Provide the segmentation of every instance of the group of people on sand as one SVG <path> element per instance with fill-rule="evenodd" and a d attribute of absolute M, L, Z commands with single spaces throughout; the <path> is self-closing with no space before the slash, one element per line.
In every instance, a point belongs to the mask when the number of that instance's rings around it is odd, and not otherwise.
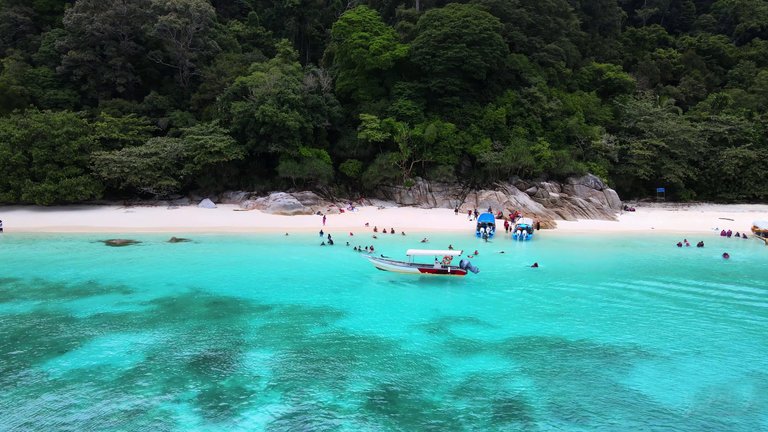
<path fill-rule="evenodd" d="M 739 238 L 747 239 L 748 237 L 746 233 L 741 233 L 737 232 L 734 234 L 729 228 L 726 232 L 726 230 L 721 230 L 720 235 L 721 237 L 725 237 L 730 238 L 733 236 Z"/>
<path fill-rule="evenodd" d="M 682 242 L 678 242 L 676 245 L 677 247 L 682 248 L 683 246 L 688 247 L 692 246 L 691 245 L 686 238 Z M 696 245 L 697 248 L 702 248 L 704 247 L 704 243 L 703 241 L 699 241 Z"/>

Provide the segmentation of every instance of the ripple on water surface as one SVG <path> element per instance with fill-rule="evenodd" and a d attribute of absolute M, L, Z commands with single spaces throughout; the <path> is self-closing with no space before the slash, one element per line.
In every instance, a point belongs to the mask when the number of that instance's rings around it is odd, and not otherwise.
<path fill-rule="evenodd" d="M 555 240 L 547 233 L 522 246 L 502 237 L 486 244 L 468 236 L 433 236 L 432 241 L 480 251 L 473 261 L 482 273 L 452 280 L 413 278 L 376 271 L 358 254 L 343 246 L 318 248 L 316 236 L 193 236 L 193 243 L 169 244 L 157 236 L 140 236 L 140 246 L 107 249 L 92 236 L 4 237 L 0 252 L 0 314 L 0 425 L 11 430 L 610 430 L 749 431 L 768 429 L 768 385 L 765 330 L 768 314 L 764 248 L 708 238 L 706 250 L 673 248 L 676 240 L 664 237 L 633 239 L 570 237 Z M 413 244 L 400 236 L 376 240 L 377 252 L 396 257 Z M 719 250 L 727 246 L 733 258 L 728 263 L 719 258 Z"/>

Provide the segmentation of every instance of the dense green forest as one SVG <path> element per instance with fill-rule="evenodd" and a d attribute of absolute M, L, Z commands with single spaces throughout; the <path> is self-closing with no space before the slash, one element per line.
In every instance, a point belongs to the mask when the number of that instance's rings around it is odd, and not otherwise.
<path fill-rule="evenodd" d="M 254 190 L 309 188 L 338 193 L 370 192 L 382 185 L 409 185 L 416 177 L 480 187 L 513 177 L 558 179 L 587 172 L 600 176 L 627 198 L 653 195 L 656 187 L 666 187 L 669 196 L 682 200 L 755 201 L 768 199 L 768 141 L 768 2 L 759 0 L 470 0 L 458 3 L 435 0 L 71 0 L 0 0 L 0 203 L 52 204 L 121 197 L 161 197 L 193 191 Z"/>

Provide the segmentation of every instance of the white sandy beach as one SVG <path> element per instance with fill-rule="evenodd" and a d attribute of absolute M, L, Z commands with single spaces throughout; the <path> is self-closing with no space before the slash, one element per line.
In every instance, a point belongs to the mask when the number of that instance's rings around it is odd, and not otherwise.
<path fill-rule="evenodd" d="M 236 211 L 237 205 L 220 205 L 215 209 L 205 209 L 194 206 L 174 208 L 158 207 L 84 206 L 36 207 L 28 206 L 0 207 L 0 218 L 3 222 L 6 233 L 13 232 L 67 233 L 84 232 L 126 233 L 141 232 L 191 233 L 202 232 L 274 232 L 313 231 L 323 228 L 321 215 L 284 216 L 268 214 L 258 211 Z M 686 233 L 711 232 L 716 229 L 731 229 L 735 231 L 749 231 L 754 220 L 768 220 L 768 205 L 664 204 L 635 204 L 636 212 L 625 212 L 617 216 L 619 221 L 586 220 L 574 221 L 557 221 L 556 233 L 632 233 L 651 232 Z M 468 222 L 466 214 L 455 215 L 450 209 L 423 209 L 406 207 L 394 208 L 361 207 L 355 212 L 328 215 L 325 230 L 361 233 L 370 233 L 374 226 L 408 233 L 465 231 L 474 227 L 474 222 Z"/>

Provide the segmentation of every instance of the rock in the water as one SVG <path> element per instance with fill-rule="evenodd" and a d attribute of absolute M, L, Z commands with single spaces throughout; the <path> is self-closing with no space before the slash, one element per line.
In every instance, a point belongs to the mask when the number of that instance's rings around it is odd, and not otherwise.
<path fill-rule="evenodd" d="M 182 238 L 172 237 L 168 240 L 169 243 L 173 243 L 190 242 L 191 240 L 186 238 Z"/>
<path fill-rule="evenodd" d="M 198 205 L 198 207 L 202 208 L 211 209 L 215 209 L 216 205 L 210 199 L 206 198 L 205 197 Z"/>
<path fill-rule="evenodd" d="M 139 241 L 130 239 L 107 239 L 109 240 L 105 240 L 101 241 L 106 244 L 105 245 L 113 247 L 120 247 L 138 244 L 142 242 Z"/>

